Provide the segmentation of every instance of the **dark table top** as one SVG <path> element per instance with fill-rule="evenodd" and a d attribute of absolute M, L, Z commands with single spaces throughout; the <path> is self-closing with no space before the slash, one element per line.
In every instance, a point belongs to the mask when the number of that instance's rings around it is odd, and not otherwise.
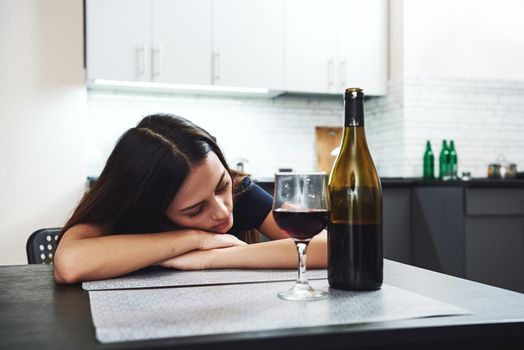
<path fill-rule="evenodd" d="M 509 291 L 386 260 L 385 265 L 385 283 L 417 293 L 470 310 L 473 315 L 423 318 L 363 324 L 328 326 L 194 337 L 189 337 L 124 343 L 102 344 L 96 342 L 94 327 L 91 318 L 88 293 L 82 290 L 80 285 L 63 286 L 54 284 L 51 265 L 0 266 L 0 349 L 127 349 L 150 348 L 197 349 L 261 349 L 300 348 L 304 349 L 343 348 L 349 349 L 366 347 L 396 349 L 463 349 L 472 347 L 498 349 L 517 344 L 517 348 L 524 349 L 524 294 Z"/>

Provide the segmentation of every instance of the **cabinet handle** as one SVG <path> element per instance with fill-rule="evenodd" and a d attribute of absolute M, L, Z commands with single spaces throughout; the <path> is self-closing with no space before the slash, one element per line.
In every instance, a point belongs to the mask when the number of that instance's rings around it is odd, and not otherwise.
<path fill-rule="evenodd" d="M 136 58 L 136 70 L 137 78 L 139 79 L 145 76 L 145 43 L 144 45 L 136 47 L 136 52 L 135 50 Z"/>
<path fill-rule="evenodd" d="M 220 52 L 218 51 L 213 53 L 213 83 L 219 80 L 220 78 Z"/>
<path fill-rule="evenodd" d="M 339 73 L 341 78 L 340 85 L 341 85 L 340 87 L 343 91 L 346 87 L 346 61 L 344 60 L 340 62 L 340 73 Z"/>
<path fill-rule="evenodd" d="M 160 77 L 161 67 L 161 46 L 159 45 L 156 47 L 152 48 L 152 72 L 153 80 Z"/>
<path fill-rule="evenodd" d="M 334 84 L 334 59 L 330 59 L 327 63 L 327 79 L 328 77 L 327 88 L 329 90 L 331 90 L 331 88 Z"/>

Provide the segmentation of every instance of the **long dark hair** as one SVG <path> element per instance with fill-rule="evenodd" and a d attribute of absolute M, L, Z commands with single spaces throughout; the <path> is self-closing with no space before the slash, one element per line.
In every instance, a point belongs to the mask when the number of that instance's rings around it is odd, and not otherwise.
<path fill-rule="evenodd" d="M 188 175 L 192 167 L 203 161 L 209 152 L 214 152 L 233 179 L 233 189 L 238 188 L 243 175 L 229 168 L 222 152 L 216 142 L 215 138 L 206 131 L 188 120 L 178 116 L 165 114 L 154 114 L 146 117 L 135 127 L 130 129 L 121 136 L 109 157 L 103 170 L 95 184 L 84 196 L 70 218 L 62 229 L 62 234 L 76 224 L 83 223 L 102 225 L 110 228 L 111 233 L 142 233 L 166 231 L 177 227 L 164 214 L 171 201 Z"/>

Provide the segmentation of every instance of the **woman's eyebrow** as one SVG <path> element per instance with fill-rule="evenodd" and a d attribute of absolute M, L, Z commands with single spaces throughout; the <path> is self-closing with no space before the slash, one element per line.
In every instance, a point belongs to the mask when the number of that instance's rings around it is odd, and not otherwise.
<path fill-rule="evenodd" d="M 202 201 L 195 204 L 182 209 L 180 209 L 180 212 L 188 211 L 196 207 L 202 203 L 204 201 Z M 226 172 L 226 170 L 225 169 L 221 176 L 215 188 L 215 191 L 219 187 L 225 176 Z"/>

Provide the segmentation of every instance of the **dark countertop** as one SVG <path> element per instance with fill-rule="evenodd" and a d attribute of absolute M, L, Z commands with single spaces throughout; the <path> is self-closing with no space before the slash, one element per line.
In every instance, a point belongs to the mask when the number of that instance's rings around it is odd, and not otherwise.
<path fill-rule="evenodd" d="M 414 187 L 462 187 L 471 188 L 475 187 L 492 188 L 520 187 L 524 187 L 524 179 L 501 179 L 473 178 L 467 181 L 459 180 L 451 180 L 447 181 L 437 180 L 429 181 L 431 180 L 424 180 L 421 178 L 382 178 L 381 180 L 383 187 L 393 187 L 402 186 L 405 184 Z"/>
<path fill-rule="evenodd" d="M 97 344 L 89 306 L 88 293 L 82 290 L 80 284 L 67 286 L 54 284 L 51 265 L 0 266 L 0 348 L 5 350 L 30 348 L 47 349 L 136 349 L 140 348 L 205 349 L 301 349 L 339 348 L 352 349 L 362 348 L 385 349 L 429 349 L 508 348 L 524 342 L 524 294 L 493 287 L 391 261 L 385 260 L 384 271 L 385 283 L 470 310 L 472 315 L 433 317 L 348 325 L 330 325 L 314 327 L 269 330 L 265 331 L 161 339 L 157 340 L 107 344 Z"/>
<path fill-rule="evenodd" d="M 499 179 L 477 178 L 473 178 L 467 181 L 457 180 L 441 181 L 443 180 L 424 180 L 421 178 L 385 177 L 381 179 L 382 188 L 395 188 L 418 187 L 454 187 L 477 188 L 511 188 L 520 187 L 524 188 L 524 179 Z M 259 179 L 254 179 L 255 182 L 263 186 L 273 185 L 273 179 L 269 178 L 261 178 Z M 91 187 L 98 177 L 90 176 L 86 178 L 90 187 Z"/>
<path fill-rule="evenodd" d="M 451 180 L 447 181 L 437 180 L 424 180 L 420 178 L 383 177 L 385 178 L 381 178 L 381 183 L 383 188 L 414 187 L 465 187 L 470 188 L 474 187 L 493 188 L 524 187 L 524 179 L 501 179 L 473 178 L 467 181 L 459 180 Z M 261 179 L 259 180 L 255 179 L 255 183 L 272 185 L 274 180 L 268 179 Z"/>

